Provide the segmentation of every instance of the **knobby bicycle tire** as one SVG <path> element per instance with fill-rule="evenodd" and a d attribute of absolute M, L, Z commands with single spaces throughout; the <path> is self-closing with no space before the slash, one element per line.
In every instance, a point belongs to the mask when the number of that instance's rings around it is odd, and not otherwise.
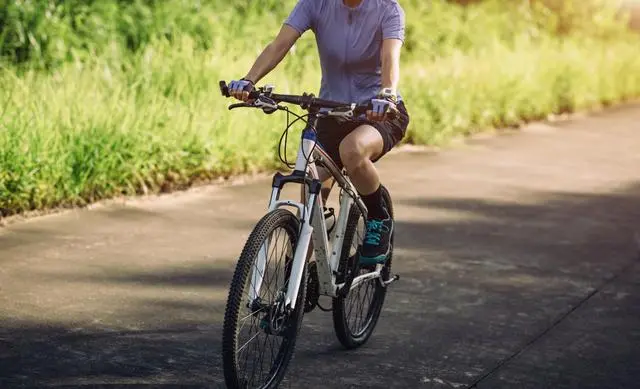
<path fill-rule="evenodd" d="M 251 275 L 251 271 L 260 249 L 265 240 L 275 231 L 281 227 L 285 230 L 291 245 L 291 249 L 295 250 L 299 235 L 299 221 L 289 210 L 277 209 L 266 214 L 257 224 L 248 238 L 238 261 L 231 283 L 224 318 L 222 342 L 222 352 L 225 381 L 228 388 L 234 388 L 252 389 L 240 370 L 238 356 L 240 350 L 237 351 L 240 313 L 246 305 L 246 295 L 243 291 L 246 282 Z M 264 380 L 255 388 L 266 389 L 277 388 L 284 377 L 287 368 L 294 354 L 295 345 L 302 321 L 307 279 L 307 265 L 305 261 L 302 277 L 295 308 L 289 317 L 282 343 L 277 355 Z M 287 286 L 290 273 L 285 275 Z M 293 256 L 286 257 L 286 261 L 292 261 Z"/>
<path fill-rule="evenodd" d="M 386 296 L 387 288 L 382 286 L 379 279 L 373 279 L 367 282 L 375 284 L 371 302 L 367 310 L 366 326 L 359 331 L 355 332 L 350 328 L 349 321 L 349 317 L 352 312 L 347 306 L 347 301 L 356 289 L 350 290 L 346 295 L 333 298 L 333 318 L 334 328 L 337 337 L 342 345 L 348 349 L 353 349 L 361 346 L 366 343 L 372 334 L 378 322 L 384 301 Z M 341 269 L 349 269 L 352 265 L 350 261 L 358 261 L 357 254 L 350 258 L 349 252 L 357 231 L 358 220 L 361 218 L 361 214 L 357 206 L 353 205 L 350 211 L 345 234 L 340 262 Z M 394 238 L 395 233 L 392 232 L 390 252 L 382 271 L 382 279 L 387 280 L 390 276 Z M 383 185 L 381 188 L 383 200 L 391 217 L 394 217 L 392 201 L 388 191 Z"/>

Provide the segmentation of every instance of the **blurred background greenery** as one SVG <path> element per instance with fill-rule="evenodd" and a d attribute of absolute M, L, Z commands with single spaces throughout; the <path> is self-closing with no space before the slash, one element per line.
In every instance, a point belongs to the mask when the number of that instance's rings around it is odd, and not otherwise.
<path fill-rule="evenodd" d="M 243 76 L 259 52 L 274 36 L 296 0 L 0 0 L 0 215 L 58 206 L 78 205 L 113 196 L 172 190 L 189 186 L 197 181 L 280 167 L 277 150 L 285 116 L 225 110 L 229 102 L 220 96 L 217 84 L 220 79 L 227 80 Z M 610 105 L 640 96 L 640 37 L 629 29 L 630 19 L 618 2 L 602 0 L 537 0 L 485 1 L 400 0 L 407 17 L 407 38 L 402 57 L 402 90 L 413 118 L 405 143 L 440 145 L 455 136 L 498 127 L 517 125 L 553 114 Z M 280 66 L 265 79 L 283 93 L 317 92 L 320 76 L 313 34 L 307 33 Z M 299 126 L 292 133 L 289 154 L 294 155 Z"/>

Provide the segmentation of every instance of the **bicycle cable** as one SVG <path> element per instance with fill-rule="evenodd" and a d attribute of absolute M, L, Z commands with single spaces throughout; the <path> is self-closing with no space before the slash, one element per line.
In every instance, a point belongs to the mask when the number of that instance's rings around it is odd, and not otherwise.
<path fill-rule="evenodd" d="M 291 168 L 295 168 L 295 164 L 291 164 L 288 160 L 287 156 L 287 152 L 288 134 L 290 128 L 297 122 L 301 119 L 307 125 L 310 123 L 304 118 L 308 118 L 311 114 L 311 113 L 300 115 L 292 111 L 288 107 L 284 107 L 284 109 L 287 113 L 287 124 L 284 131 L 280 138 L 278 146 L 278 152 L 280 161 L 284 163 L 287 167 Z M 317 145 L 317 140 L 313 146 L 308 155 L 305 155 L 305 173 L 310 161 L 314 151 Z M 307 215 L 306 214 L 306 208 L 305 208 L 302 215 L 302 219 L 305 220 Z M 290 122 L 290 115 L 296 116 L 296 119 L 294 121 Z M 311 129 L 317 137 L 317 131 L 315 127 L 311 127 Z M 282 149 L 282 142 L 284 138 L 284 155 Z"/>
<path fill-rule="evenodd" d="M 288 133 L 290 128 L 298 121 L 301 120 L 308 124 L 304 117 L 308 117 L 310 114 L 299 115 L 291 110 L 287 107 L 284 107 L 284 109 L 287 113 L 287 125 L 280 138 L 278 146 L 278 153 L 280 161 L 284 163 L 288 168 L 294 168 L 296 164 L 292 164 L 288 161 L 287 154 Z M 296 116 L 296 119 L 292 122 L 290 122 L 290 115 Z M 282 150 L 282 142 L 284 138 L 284 156 Z"/>

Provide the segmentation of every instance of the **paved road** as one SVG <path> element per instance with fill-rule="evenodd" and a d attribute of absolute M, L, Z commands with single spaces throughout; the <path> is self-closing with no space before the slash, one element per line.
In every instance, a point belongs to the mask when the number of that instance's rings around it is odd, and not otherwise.
<path fill-rule="evenodd" d="M 306 316 L 298 349 L 284 388 L 581 388 L 636 388 L 640 375 L 640 269 L 635 233 L 640 232 L 640 106 L 628 106 L 590 117 L 549 126 L 535 125 L 522 132 L 467 142 L 438 153 L 401 153 L 388 156 L 379 165 L 397 207 L 397 257 L 393 265 L 403 278 L 391 290 L 378 328 L 365 348 L 343 352 L 334 336 L 329 315 L 318 310 Z M 0 387 L 223 387 L 220 357 L 220 324 L 227 290 L 235 259 L 248 233 L 264 209 L 269 190 L 267 179 L 243 185 L 211 188 L 149 200 L 39 218 L 0 229 Z"/>

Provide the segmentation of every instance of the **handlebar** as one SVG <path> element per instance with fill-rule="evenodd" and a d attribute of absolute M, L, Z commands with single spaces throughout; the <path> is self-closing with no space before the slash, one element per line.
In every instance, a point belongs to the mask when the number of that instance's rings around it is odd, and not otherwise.
<path fill-rule="evenodd" d="M 313 94 L 304 93 L 301 95 L 273 94 L 271 88 L 261 87 L 253 90 L 249 94 L 249 99 L 260 101 L 260 105 L 244 103 L 233 104 L 229 106 L 229 109 L 244 107 L 248 107 L 263 108 L 267 113 L 271 113 L 278 109 L 284 109 L 277 104 L 280 103 L 288 103 L 298 105 L 304 109 L 317 112 L 321 109 L 330 109 L 329 115 L 346 117 L 359 116 L 365 113 L 373 107 L 371 103 L 357 105 L 353 103 L 347 103 L 316 98 Z M 219 82 L 221 94 L 226 97 L 231 97 L 228 86 L 224 80 Z M 391 111 L 387 113 L 390 118 L 394 118 L 397 111 Z"/>

